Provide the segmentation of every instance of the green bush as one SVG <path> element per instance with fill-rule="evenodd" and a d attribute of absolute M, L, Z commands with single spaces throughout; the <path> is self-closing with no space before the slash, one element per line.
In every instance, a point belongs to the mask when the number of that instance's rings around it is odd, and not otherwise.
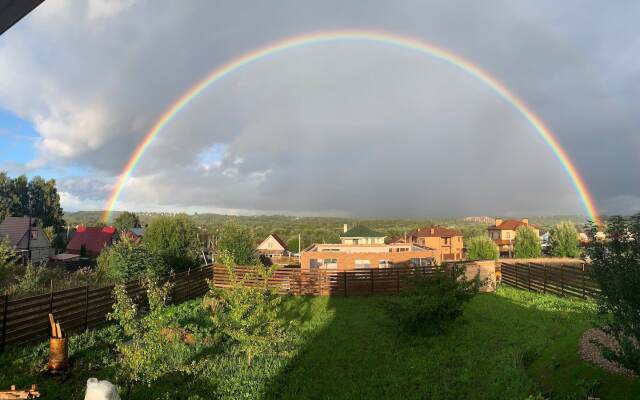
<path fill-rule="evenodd" d="M 9 241 L 8 238 L 0 238 L 0 292 L 4 292 L 7 288 L 14 275 L 17 264 L 20 258 L 18 254 L 14 250 Z"/>
<path fill-rule="evenodd" d="M 465 271 L 463 266 L 452 265 L 447 267 L 439 267 L 432 275 L 415 277 L 408 281 L 410 289 L 399 295 L 388 298 L 385 302 L 389 315 L 396 320 L 401 331 L 409 335 L 426 336 L 440 334 L 463 313 L 464 305 L 472 299 L 478 292 L 481 284 L 478 278 L 467 280 L 464 276 Z"/>
<path fill-rule="evenodd" d="M 227 268 L 231 282 L 231 287 L 224 289 L 217 288 L 211 283 L 209 293 L 204 302 L 205 306 L 211 309 L 213 322 L 218 339 L 228 342 L 236 347 L 238 351 L 246 356 L 248 366 L 252 365 L 254 357 L 276 352 L 277 346 L 286 340 L 286 332 L 285 327 L 279 318 L 279 307 L 282 297 L 268 286 L 267 281 L 275 270 L 275 266 L 268 269 L 260 265 L 256 265 L 254 274 L 247 274 L 240 279 L 236 275 L 232 255 L 226 250 L 220 256 L 220 260 Z M 246 281 L 255 279 L 263 283 L 258 287 L 246 287 Z"/>
<path fill-rule="evenodd" d="M 156 252 L 150 250 L 145 246 L 124 237 L 121 240 L 102 252 L 98 259 L 98 271 L 106 273 L 109 278 L 119 280 L 125 280 L 140 276 L 162 276 L 168 272 L 168 267 L 164 259 Z"/>
<path fill-rule="evenodd" d="M 592 223 L 588 228 L 590 239 L 586 253 L 592 264 L 593 275 L 602 290 L 596 297 L 601 312 L 609 317 L 609 322 L 605 330 L 615 338 L 620 346 L 620 352 L 614 352 L 603 347 L 603 354 L 606 358 L 640 374 L 640 323 L 640 262 L 640 213 L 628 219 L 616 216 L 609 219 L 607 226 L 607 240 L 597 240 L 595 236 L 599 228 Z"/>
<path fill-rule="evenodd" d="M 198 229 L 191 218 L 186 215 L 171 216 L 163 216 L 155 218 L 146 229 L 143 241 L 146 248 L 162 256 L 169 267 L 175 271 L 182 271 L 200 264 L 200 255 L 201 247 L 198 235 Z"/>
<path fill-rule="evenodd" d="M 499 258 L 499 249 L 488 236 L 477 236 L 470 238 L 467 242 L 467 246 L 468 250 L 467 257 L 470 260 L 494 260 Z"/>
<path fill-rule="evenodd" d="M 17 288 L 17 292 L 23 294 L 28 294 L 35 293 L 42 289 L 48 281 L 46 268 L 41 266 L 30 263 L 28 263 L 22 275 L 18 277 Z"/>
<path fill-rule="evenodd" d="M 542 250 L 539 236 L 537 235 L 535 230 L 529 226 L 521 226 L 516 229 L 516 234 L 514 248 L 515 257 L 520 258 L 539 258 L 542 254 Z"/>

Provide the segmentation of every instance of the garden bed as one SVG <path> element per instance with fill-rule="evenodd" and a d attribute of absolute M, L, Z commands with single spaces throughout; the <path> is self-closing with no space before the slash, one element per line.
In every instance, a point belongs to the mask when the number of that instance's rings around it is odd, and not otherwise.
<path fill-rule="evenodd" d="M 443 335 L 423 338 L 408 337 L 401 334 L 382 307 L 383 296 L 343 298 L 339 297 L 290 297 L 283 302 L 283 311 L 287 318 L 299 321 L 298 327 L 292 328 L 288 340 L 293 350 L 276 356 L 257 357 L 251 369 L 246 366 L 245 357 L 233 349 L 200 339 L 211 325 L 208 312 L 200 308 L 200 301 L 192 301 L 170 308 L 169 312 L 178 316 L 184 326 L 194 333 L 193 361 L 199 361 L 197 367 L 164 377 L 150 387 L 134 387 L 128 399 L 288 398 L 293 399 L 309 398 L 474 399 L 524 399 L 532 393 L 540 393 L 553 399 L 584 399 L 590 394 L 606 399 L 633 398 L 640 396 L 639 380 L 613 374 L 580 360 L 578 349 L 581 334 L 596 323 L 595 307 L 592 303 L 530 293 L 509 288 L 502 288 L 494 294 L 479 294 L 468 305 L 463 317 Z M 0 357 L 0 388 L 15 384 L 22 388 L 36 382 L 47 399 L 83 399 L 85 381 L 90 377 L 114 381 L 114 355 L 109 344 L 114 327 L 107 327 L 70 338 L 72 369 L 66 377 L 49 378 L 40 372 L 46 364 L 46 344 L 9 350 Z"/>

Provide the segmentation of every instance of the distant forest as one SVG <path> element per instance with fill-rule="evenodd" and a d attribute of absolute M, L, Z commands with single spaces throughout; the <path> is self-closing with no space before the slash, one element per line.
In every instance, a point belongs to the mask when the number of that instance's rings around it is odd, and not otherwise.
<path fill-rule="evenodd" d="M 275 215 L 243 216 L 232 216 L 216 214 L 196 214 L 190 215 L 203 230 L 213 235 L 225 221 L 231 218 L 236 219 L 239 223 L 250 227 L 256 239 L 264 238 L 270 233 L 276 233 L 286 242 L 292 251 L 297 251 L 298 245 L 298 235 L 302 236 L 301 249 L 313 243 L 325 243 L 339 242 L 339 236 L 345 223 L 351 227 L 355 225 L 365 225 L 384 234 L 390 238 L 399 237 L 419 227 L 435 224 L 457 229 L 463 232 L 465 238 L 486 234 L 487 223 L 471 222 L 461 218 L 437 219 L 369 219 L 326 217 L 299 217 Z M 580 230 L 586 221 L 584 217 L 567 215 L 563 216 L 539 217 L 529 217 L 531 223 L 540 226 L 542 232 L 546 232 L 553 226 L 562 221 L 569 221 L 575 224 Z M 96 211 L 79 211 L 81 212 L 65 213 L 65 220 L 72 226 L 77 224 L 98 225 L 102 212 Z M 157 213 L 139 212 L 138 215 L 143 226 L 147 224 L 155 217 L 164 213 Z M 120 212 L 114 212 L 112 217 L 116 218 Z"/>

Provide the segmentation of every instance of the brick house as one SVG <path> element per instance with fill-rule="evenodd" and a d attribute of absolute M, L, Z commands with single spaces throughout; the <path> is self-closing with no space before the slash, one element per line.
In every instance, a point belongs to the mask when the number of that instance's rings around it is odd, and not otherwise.
<path fill-rule="evenodd" d="M 23 217 L 7 217 L 0 225 L 0 239 L 8 239 L 9 243 L 20 253 L 25 261 L 41 262 L 46 261 L 53 253 L 50 242 L 43 229 L 37 225 L 37 220 L 31 217 L 31 227 L 28 225 L 30 220 L 28 216 Z"/>
<path fill-rule="evenodd" d="M 400 263 L 418 266 L 428 266 L 440 263 L 439 254 L 433 249 L 426 248 L 413 244 L 324 244 L 313 244 L 303 251 L 301 255 L 301 270 L 305 271 L 320 269 L 342 271 L 360 268 L 388 268 Z"/>
<path fill-rule="evenodd" d="M 501 255 L 506 255 L 510 257 L 513 255 L 514 249 L 514 242 L 516 235 L 516 230 L 522 226 L 530 226 L 539 238 L 539 229 L 537 226 L 529 224 L 529 220 L 526 218 L 519 220 L 509 219 L 511 220 L 504 220 L 496 218 L 494 225 L 487 228 L 489 238 L 498 246 Z"/>
<path fill-rule="evenodd" d="M 439 255 L 439 259 L 445 261 L 462 260 L 463 256 L 463 236 L 461 231 L 438 226 L 420 227 L 407 235 L 407 242 L 434 249 Z"/>
<path fill-rule="evenodd" d="M 367 227 L 362 225 L 353 227 L 354 228 L 348 229 L 348 225 L 344 223 L 343 232 L 340 236 L 341 243 L 349 245 L 368 244 L 384 244 L 385 238 L 386 236 L 378 232 L 374 231 Z"/>

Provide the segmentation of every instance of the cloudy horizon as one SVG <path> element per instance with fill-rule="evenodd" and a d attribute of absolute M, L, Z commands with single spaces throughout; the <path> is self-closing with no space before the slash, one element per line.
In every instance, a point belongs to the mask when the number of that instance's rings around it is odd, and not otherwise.
<path fill-rule="evenodd" d="M 166 109 L 198 80 L 217 67 L 241 55 L 289 36 L 339 29 L 371 29 L 409 36 L 441 46 L 470 60 L 504 83 L 544 121 L 575 163 L 603 215 L 640 213 L 640 136 L 635 131 L 640 121 L 638 110 L 640 30 L 634 20 L 640 4 L 619 5 L 596 2 L 457 2 L 376 1 L 366 3 L 280 1 L 276 3 L 195 1 L 189 7 L 173 2 L 117 0 L 48 0 L 0 37 L 0 171 L 56 178 L 64 210 L 102 210 L 118 176 L 138 143 Z M 321 43 L 287 51 L 239 69 L 205 91 L 169 122 L 142 158 L 115 208 L 142 211 L 169 211 L 369 217 L 431 217 L 479 215 L 577 215 L 585 212 L 568 176 L 555 156 L 522 116 L 484 84 L 458 68 L 406 49 L 368 42 Z"/>

